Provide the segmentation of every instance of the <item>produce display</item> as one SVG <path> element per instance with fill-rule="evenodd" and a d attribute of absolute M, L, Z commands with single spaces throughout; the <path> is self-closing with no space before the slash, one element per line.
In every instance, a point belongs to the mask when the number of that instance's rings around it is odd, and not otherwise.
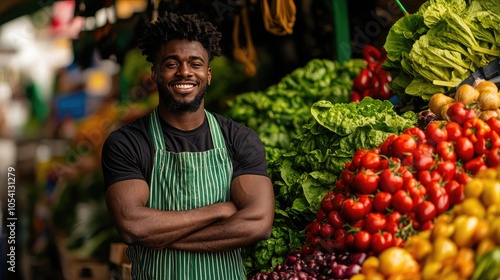
<path fill-rule="evenodd" d="M 361 272 L 351 278 L 352 280 L 379 279 L 402 277 L 406 279 L 498 279 L 500 275 L 500 173 L 498 168 L 489 168 L 481 171 L 470 181 L 465 185 L 463 202 L 455 206 L 452 211 L 436 218 L 434 227 L 419 233 L 409 238 L 402 248 L 386 250 L 378 256 L 370 256 L 362 266 Z M 406 258 L 405 264 L 400 261 L 401 257 Z"/>
<path fill-rule="evenodd" d="M 382 67 L 394 78 L 388 87 L 399 97 L 402 103 L 408 103 L 428 100 L 436 93 L 445 93 L 457 86 L 464 80 L 481 67 L 495 60 L 500 57 L 500 41 L 498 37 L 500 30 L 500 6 L 496 0 L 478 0 L 474 1 L 454 0 L 430 0 L 421 5 L 417 12 L 400 18 L 390 29 L 383 48 L 387 51 L 387 59 Z"/>

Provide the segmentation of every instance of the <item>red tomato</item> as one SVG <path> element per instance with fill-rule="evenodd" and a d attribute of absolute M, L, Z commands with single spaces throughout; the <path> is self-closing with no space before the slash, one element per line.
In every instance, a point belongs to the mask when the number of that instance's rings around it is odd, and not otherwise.
<path fill-rule="evenodd" d="M 323 209 L 319 209 L 321 210 L 318 210 L 316 214 L 316 219 L 319 221 L 323 221 L 326 217 L 327 219 L 327 215 Z"/>
<path fill-rule="evenodd" d="M 385 215 L 381 213 L 373 212 L 367 214 L 365 218 L 364 229 L 370 233 L 372 234 L 374 233 L 385 229 L 387 223 L 387 219 Z"/>
<path fill-rule="evenodd" d="M 370 152 L 365 153 L 361 159 L 361 166 L 366 169 L 378 170 L 379 166 L 380 166 L 381 158 L 379 154 L 372 151 L 368 151 Z"/>
<path fill-rule="evenodd" d="M 353 183 L 353 187 L 359 192 L 365 194 L 371 194 L 375 192 L 378 188 L 380 177 L 379 179 L 379 175 L 370 169 L 364 170 L 363 168 L 354 178 Z"/>
<path fill-rule="evenodd" d="M 343 203 L 342 205 L 341 212 L 345 218 L 349 221 L 354 222 L 359 220 L 363 218 L 365 214 L 365 207 L 363 203 L 357 200 L 353 200 L 353 198 L 346 198 Z"/>
<path fill-rule="evenodd" d="M 381 191 L 383 191 L 388 192 L 392 194 L 401 189 L 403 185 L 403 178 L 400 174 L 393 171 L 389 169 L 385 169 L 380 173 L 379 178 L 380 176 L 379 187 Z"/>
<path fill-rule="evenodd" d="M 472 141 L 467 137 L 463 136 L 465 137 L 461 137 L 456 141 L 455 146 L 455 151 L 456 153 L 458 158 L 464 161 L 468 161 L 474 157 L 474 153 L 475 153 L 474 149 L 474 145 Z"/>
<path fill-rule="evenodd" d="M 446 161 L 441 161 L 437 163 L 436 169 L 441 175 L 444 181 L 449 181 L 453 179 L 454 178 L 457 171 L 456 164 L 453 162 L 449 160 L 444 160 Z"/>
<path fill-rule="evenodd" d="M 335 183 L 335 190 L 340 193 L 347 191 L 349 188 L 349 184 L 348 184 L 341 178 L 339 178 Z"/>
<path fill-rule="evenodd" d="M 428 170 L 435 164 L 433 155 L 421 150 L 415 150 L 412 152 L 413 158 L 413 166 L 416 171 L 424 170 Z"/>
<path fill-rule="evenodd" d="M 448 117 L 449 121 L 457 122 L 458 124 L 462 124 L 468 119 L 471 117 L 476 113 L 467 107 L 464 103 L 460 102 L 455 102 L 450 106 L 449 106 L 446 112 L 446 114 Z M 474 112 L 474 113 L 471 113 L 471 111 Z"/>
<path fill-rule="evenodd" d="M 421 231 L 431 230 L 432 229 L 434 225 L 432 221 L 427 221 L 423 223 L 421 223 L 421 225 L 419 229 Z"/>
<path fill-rule="evenodd" d="M 496 147 L 500 147 L 500 136 L 496 131 L 492 130 L 489 135 L 489 148 L 491 149 Z"/>
<path fill-rule="evenodd" d="M 468 183 L 468 182 L 472 180 L 472 178 L 468 173 L 463 170 L 463 166 L 460 170 L 460 172 L 457 171 L 457 173 L 455 177 L 455 181 L 456 179 L 460 184 L 464 184 L 464 185 Z"/>
<path fill-rule="evenodd" d="M 414 137 L 414 138 L 417 142 L 419 145 L 425 143 L 426 141 L 426 137 L 425 133 L 421 128 L 417 127 L 412 127 L 407 129 L 402 133 L 404 134 L 408 134 Z"/>
<path fill-rule="evenodd" d="M 450 180 L 452 181 L 447 182 L 444 187 L 449 196 L 450 201 L 450 205 L 452 206 L 459 203 L 463 201 L 464 197 L 464 184 L 462 184 L 455 180 Z"/>
<path fill-rule="evenodd" d="M 395 210 L 400 212 L 401 213 L 409 213 L 413 208 L 413 201 L 410 195 L 410 194 L 403 190 L 399 190 L 394 193 L 392 201 L 392 205 Z"/>
<path fill-rule="evenodd" d="M 428 200 L 434 204 L 436 208 L 436 214 L 439 215 L 444 212 L 448 210 L 450 206 L 449 196 L 444 187 L 438 182 L 433 182 L 427 187 L 428 199 Z"/>
<path fill-rule="evenodd" d="M 473 175 L 477 174 L 479 171 L 487 168 L 486 163 L 483 154 L 483 156 L 479 156 L 472 159 L 466 162 L 464 166 L 464 169 L 468 172 Z"/>
<path fill-rule="evenodd" d="M 392 203 L 392 194 L 388 192 L 381 191 L 381 192 L 376 193 L 373 200 L 373 207 L 377 212 L 384 213 L 391 207 Z"/>
<path fill-rule="evenodd" d="M 372 212 L 373 206 L 373 199 L 372 195 L 360 194 L 357 195 L 359 201 L 365 206 L 365 213 L 367 213 Z"/>
<path fill-rule="evenodd" d="M 351 162 L 351 167 L 353 172 L 354 171 L 359 170 L 362 166 L 361 161 L 362 157 L 370 150 L 364 149 L 359 149 L 354 153 L 353 158 Z"/>
<path fill-rule="evenodd" d="M 422 170 L 417 173 L 417 177 L 419 181 L 420 181 L 422 185 L 427 186 L 432 182 L 435 181 L 439 181 L 442 177 L 440 173 L 435 170 L 429 171 L 431 170 Z"/>
<path fill-rule="evenodd" d="M 402 158 L 406 155 L 404 154 L 410 153 L 414 150 L 417 149 L 417 143 L 413 137 L 411 135 L 407 134 L 401 134 L 395 139 L 393 141 L 391 145 L 392 149 L 392 152 L 395 157 Z"/>
<path fill-rule="evenodd" d="M 331 223 L 333 227 L 338 229 L 343 227 L 345 223 L 345 222 L 341 215 L 338 211 L 333 211 L 328 214 L 328 219 L 330 223 Z"/>
<path fill-rule="evenodd" d="M 476 142 L 473 143 L 474 147 L 475 155 L 478 156 L 486 154 L 489 150 L 489 146 L 490 146 L 489 140 L 482 136 L 479 137 L 478 136 Z"/>
<path fill-rule="evenodd" d="M 398 232 L 399 231 L 399 227 L 401 220 L 401 213 L 397 211 L 391 211 L 387 216 L 387 225 L 385 230 L 389 232 L 394 234 Z"/>
<path fill-rule="evenodd" d="M 500 161 L 500 148 L 496 147 L 492 149 L 486 154 L 486 165 L 489 167 L 496 167 L 499 165 Z"/>
<path fill-rule="evenodd" d="M 415 210 L 415 217 L 420 223 L 424 223 L 433 219 L 436 217 L 436 206 L 431 202 L 427 200 L 423 200 L 419 205 L 418 204 Z"/>
<path fill-rule="evenodd" d="M 370 233 L 366 231 L 362 230 L 357 232 L 356 231 L 354 238 L 354 244 L 355 249 L 361 252 L 367 252 L 369 251 L 372 237 Z"/>
<path fill-rule="evenodd" d="M 500 134 L 500 119 L 497 117 L 494 117 L 490 118 L 486 121 L 490 128 L 498 134 Z"/>
<path fill-rule="evenodd" d="M 342 229 L 336 229 L 333 238 L 333 250 L 331 251 L 342 251 L 340 252 L 346 251 L 346 246 L 345 242 L 346 230 Z"/>
<path fill-rule="evenodd" d="M 448 122 L 445 126 L 446 132 L 447 130 L 448 140 L 453 141 L 455 141 L 459 139 L 462 135 L 462 127 L 459 123 L 455 122 Z"/>
<path fill-rule="evenodd" d="M 420 203 L 423 201 L 427 193 L 427 192 L 424 186 L 422 186 L 420 182 L 414 178 L 411 179 L 404 182 L 403 190 L 407 191 L 410 195 L 413 201 L 414 208 Z"/>
<path fill-rule="evenodd" d="M 345 183 L 349 185 L 353 183 L 352 182 L 356 175 L 355 176 L 355 172 L 348 169 L 345 169 L 341 172 L 340 177 L 343 181 Z"/>
<path fill-rule="evenodd" d="M 380 153 L 385 156 L 390 157 L 392 156 L 392 143 L 397 137 L 398 139 L 398 135 L 394 134 L 393 134 L 384 140 L 384 142 L 379 146 L 380 150 Z"/>
<path fill-rule="evenodd" d="M 425 133 L 427 141 L 427 142 L 434 146 L 438 144 L 438 143 L 442 141 L 446 141 L 448 138 L 447 131 L 445 125 L 435 122 L 431 122 L 425 129 Z"/>
<path fill-rule="evenodd" d="M 422 143 L 424 144 L 420 144 L 417 149 L 429 154 L 431 154 L 435 153 L 435 149 L 434 146 L 431 145 L 427 143 Z"/>
<path fill-rule="evenodd" d="M 310 230 L 314 237 L 315 236 L 316 236 L 320 234 L 321 224 L 321 222 L 317 220 L 314 220 L 311 224 Z"/>
<path fill-rule="evenodd" d="M 344 240 L 346 248 L 350 249 L 354 249 L 354 244 L 355 234 L 353 233 L 346 233 Z"/>
<path fill-rule="evenodd" d="M 454 150 L 454 146 L 453 141 L 449 140 L 447 141 L 443 141 L 438 143 L 436 147 L 436 153 L 444 160 L 449 160 L 453 162 L 455 162 L 457 158 L 457 156 Z"/>
<path fill-rule="evenodd" d="M 335 192 L 328 192 L 323 198 L 321 202 L 320 201 L 320 206 L 326 215 L 327 214 L 331 211 L 333 210 L 333 206 L 332 202 L 335 197 Z"/>
<path fill-rule="evenodd" d="M 370 246 L 372 250 L 375 254 L 379 254 L 385 250 L 393 246 L 394 246 L 394 238 L 392 234 L 388 232 L 377 232 L 372 235 L 371 244 L 371 246 Z"/>
<path fill-rule="evenodd" d="M 333 235 L 335 230 L 331 224 L 327 223 L 326 223 L 322 225 L 320 231 L 320 235 L 325 238 L 331 238 Z"/>
<path fill-rule="evenodd" d="M 332 201 L 332 210 L 339 211 L 340 211 L 343 204 L 346 198 L 346 196 L 345 195 L 341 193 L 337 193 Z"/>

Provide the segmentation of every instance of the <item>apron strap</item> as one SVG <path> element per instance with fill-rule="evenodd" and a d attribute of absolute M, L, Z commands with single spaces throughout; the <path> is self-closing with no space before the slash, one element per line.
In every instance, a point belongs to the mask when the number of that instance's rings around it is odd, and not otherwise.
<path fill-rule="evenodd" d="M 155 150 L 163 150 L 166 148 L 162 130 L 161 127 L 159 115 L 157 106 L 154 111 L 150 115 L 150 129 L 153 140 Z M 215 149 L 225 148 L 225 143 L 222 132 L 218 123 L 215 117 L 209 112 L 205 110 L 205 113 L 207 117 L 212 139 L 213 143 Z"/>
<path fill-rule="evenodd" d="M 150 114 L 150 128 L 151 134 L 153 139 L 154 147 L 156 151 L 165 149 L 165 143 L 163 135 L 159 118 L 158 107 L 156 107 L 154 111 Z"/>

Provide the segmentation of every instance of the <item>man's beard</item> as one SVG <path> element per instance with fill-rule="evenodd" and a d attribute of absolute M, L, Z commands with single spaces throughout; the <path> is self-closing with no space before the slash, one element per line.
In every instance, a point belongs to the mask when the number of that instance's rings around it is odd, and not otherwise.
<path fill-rule="evenodd" d="M 166 106 L 166 110 L 172 112 L 196 112 L 200 107 L 207 92 L 207 85 L 203 86 L 200 91 L 191 102 L 186 103 L 175 100 L 170 92 L 166 88 L 161 85 L 158 85 L 159 98 L 163 100 Z"/>

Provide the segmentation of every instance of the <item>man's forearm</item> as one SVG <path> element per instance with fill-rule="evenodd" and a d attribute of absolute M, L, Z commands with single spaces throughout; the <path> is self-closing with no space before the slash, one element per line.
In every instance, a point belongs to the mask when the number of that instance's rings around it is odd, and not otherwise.
<path fill-rule="evenodd" d="M 226 251 L 251 245 L 265 238 L 269 237 L 267 233 L 263 231 L 266 227 L 262 225 L 262 220 L 256 219 L 244 218 L 244 211 L 241 211 L 231 217 L 223 221 L 215 223 L 204 228 L 174 242 L 167 247 L 171 248 L 188 251 L 209 252 Z"/>

